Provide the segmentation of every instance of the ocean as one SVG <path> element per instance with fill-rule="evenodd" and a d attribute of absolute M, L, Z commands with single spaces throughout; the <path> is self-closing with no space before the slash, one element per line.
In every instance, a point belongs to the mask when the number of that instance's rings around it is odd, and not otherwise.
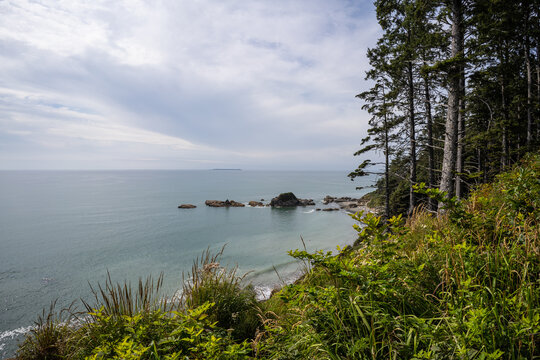
<path fill-rule="evenodd" d="M 150 171 L 0 171 L 0 359 L 12 356 L 16 347 L 41 312 L 56 300 L 58 308 L 67 307 L 74 299 L 78 305 L 81 298 L 91 300 L 90 284 L 104 283 L 108 271 L 115 282 L 130 281 L 134 284 L 140 277 L 165 275 L 164 294 L 173 295 L 181 286 L 183 272 L 188 272 L 195 258 L 208 248 L 215 253 L 225 245 L 221 265 L 238 266 L 240 274 L 250 272 L 247 278 L 264 297 L 282 280 L 291 282 L 299 273 L 299 264 L 287 255 L 288 250 L 302 248 L 301 236 L 308 250 L 334 250 L 355 241 L 354 221 L 343 212 L 317 212 L 314 207 L 325 207 L 321 202 L 326 195 L 361 197 L 366 191 L 355 191 L 356 186 L 372 183 L 373 179 L 350 182 L 345 172 L 313 171 L 166 170 Z M 233 200 L 244 203 L 254 200 L 268 202 L 279 193 L 293 191 L 297 197 L 314 199 L 318 206 L 285 209 L 261 208 L 211 208 L 204 205 L 205 200 Z M 177 209 L 181 203 L 195 204 L 197 209 Z"/>

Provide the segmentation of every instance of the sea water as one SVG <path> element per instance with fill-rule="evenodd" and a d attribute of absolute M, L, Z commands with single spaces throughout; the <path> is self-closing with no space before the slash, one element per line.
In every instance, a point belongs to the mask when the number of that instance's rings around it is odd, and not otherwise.
<path fill-rule="evenodd" d="M 355 241 L 354 221 L 344 213 L 315 211 L 315 207 L 323 207 L 322 200 L 326 195 L 359 197 L 365 193 L 354 189 L 373 179 L 366 179 L 361 183 L 348 181 L 345 172 L 320 172 L 205 170 L 187 171 L 0 171 L 0 358 L 10 357 L 41 311 L 56 300 L 58 308 L 67 307 L 73 300 L 84 299 L 91 300 L 90 284 L 104 283 L 108 271 L 114 281 L 135 283 L 140 277 L 165 275 L 165 293 L 171 295 L 182 286 L 182 272 L 188 273 L 195 258 L 208 248 L 214 253 L 226 246 L 220 264 L 239 267 L 239 274 L 250 271 L 248 279 L 264 297 L 282 281 L 292 281 L 298 274 L 299 264 L 286 254 L 288 250 L 303 248 L 302 238 L 308 250 L 334 250 Z M 212 208 L 204 205 L 205 200 L 233 200 L 246 203 L 252 200 L 268 202 L 279 193 L 293 191 L 297 197 L 315 199 L 316 206 L 285 209 L 264 208 Z M 177 209 L 182 202 L 197 205 L 196 209 Z"/>

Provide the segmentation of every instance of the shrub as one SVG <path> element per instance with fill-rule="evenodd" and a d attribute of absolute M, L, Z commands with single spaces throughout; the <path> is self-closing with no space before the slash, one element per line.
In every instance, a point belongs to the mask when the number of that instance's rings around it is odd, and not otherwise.
<path fill-rule="evenodd" d="M 221 266 L 218 261 L 223 252 L 224 248 L 216 254 L 211 256 L 208 248 L 200 258 L 196 259 L 186 281 L 184 278 L 183 295 L 184 305 L 188 308 L 194 308 L 208 302 L 216 304 L 209 311 L 210 318 L 216 321 L 219 327 L 230 330 L 236 339 L 253 339 L 257 330 L 261 323 L 259 315 L 259 305 L 256 299 L 256 293 L 251 285 L 243 286 L 242 281 L 244 276 L 237 276 L 237 267 L 227 269 Z"/>
<path fill-rule="evenodd" d="M 24 360 L 39 360 L 62 359 L 68 352 L 69 342 L 73 332 L 71 325 L 73 318 L 70 313 L 70 308 L 61 311 L 58 314 L 55 309 L 56 305 L 56 301 L 51 304 L 48 313 L 45 309 L 40 317 L 39 316 L 34 326 L 26 336 L 23 342 L 19 347 L 17 351 L 17 359 Z"/>

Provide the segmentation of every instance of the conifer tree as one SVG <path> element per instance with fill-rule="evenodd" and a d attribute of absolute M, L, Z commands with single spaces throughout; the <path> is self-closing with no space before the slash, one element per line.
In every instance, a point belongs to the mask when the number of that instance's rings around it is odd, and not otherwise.
<path fill-rule="evenodd" d="M 365 101 L 363 108 L 369 112 L 372 116 L 369 122 L 370 127 L 368 131 L 368 136 L 362 140 L 362 147 L 353 155 L 358 156 L 373 150 L 382 150 L 385 158 L 384 166 L 384 179 L 385 215 L 388 219 L 390 215 L 390 190 L 389 185 L 390 143 L 396 137 L 391 133 L 396 124 L 391 117 L 390 110 L 395 97 L 390 91 L 390 82 L 385 72 L 387 69 L 386 64 L 387 48 L 384 42 L 379 42 L 379 46 L 368 51 L 368 57 L 373 69 L 367 72 L 366 79 L 375 81 L 375 85 L 369 90 L 355 96 Z M 371 173 L 365 169 L 369 166 L 377 164 L 370 160 L 366 160 L 357 167 L 357 169 L 348 175 L 352 180 L 357 177 L 367 175 Z"/>
<path fill-rule="evenodd" d="M 499 172 L 518 160 L 528 151 L 534 151 L 540 143 L 540 0 L 503 1 L 499 0 L 379 0 L 375 3 L 382 34 L 376 47 L 367 54 L 372 57 L 377 54 L 379 60 L 369 59 L 373 70 L 368 78 L 375 84 L 371 91 L 359 95 L 366 103 L 364 107 L 377 121 L 371 123 L 369 144 L 375 149 L 383 149 L 384 128 L 390 130 L 386 145 L 391 156 L 385 167 L 386 180 L 379 183 L 379 190 L 384 185 L 386 198 L 400 203 L 386 205 L 387 211 L 411 211 L 422 198 L 412 192 L 415 182 L 426 182 L 434 188 L 440 175 L 439 189 L 451 196 L 463 197 L 471 185 L 489 181 Z M 369 160 L 360 166 L 368 167 Z M 432 201 L 427 208 L 434 209 Z M 446 117 L 442 129 L 443 113 Z"/>
<path fill-rule="evenodd" d="M 463 17 L 463 7 L 462 0 L 451 0 L 449 6 L 451 21 L 451 57 L 449 61 L 448 78 L 449 89 L 448 92 L 448 110 L 445 128 L 445 137 L 443 161 L 442 165 L 441 176 L 440 190 L 447 193 L 449 197 L 453 195 L 453 182 L 456 160 L 458 125 L 460 108 L 461 84 L 461 72 L 463 57 L 463 44 L 464 40 Z"/>

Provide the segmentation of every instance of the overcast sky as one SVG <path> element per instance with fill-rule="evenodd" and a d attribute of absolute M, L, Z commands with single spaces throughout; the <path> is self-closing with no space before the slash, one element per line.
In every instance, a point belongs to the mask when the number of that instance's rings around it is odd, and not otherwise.
<path fill-rule="evenodd" d="M 152 0 L 64 0 L 50 1 L 2 0 L 0 7 L 0 169 L 203 169 L 214 168 L 332 170 L 352 170 L 360 161 L 352 156 L 366 132 L 369 115 L 361 110 L 362 103 L 353 96 L 369 87 L 364 78 L 367 68 L 366 49 L 375 45 L 379 32 L 371 0 Z"/>

